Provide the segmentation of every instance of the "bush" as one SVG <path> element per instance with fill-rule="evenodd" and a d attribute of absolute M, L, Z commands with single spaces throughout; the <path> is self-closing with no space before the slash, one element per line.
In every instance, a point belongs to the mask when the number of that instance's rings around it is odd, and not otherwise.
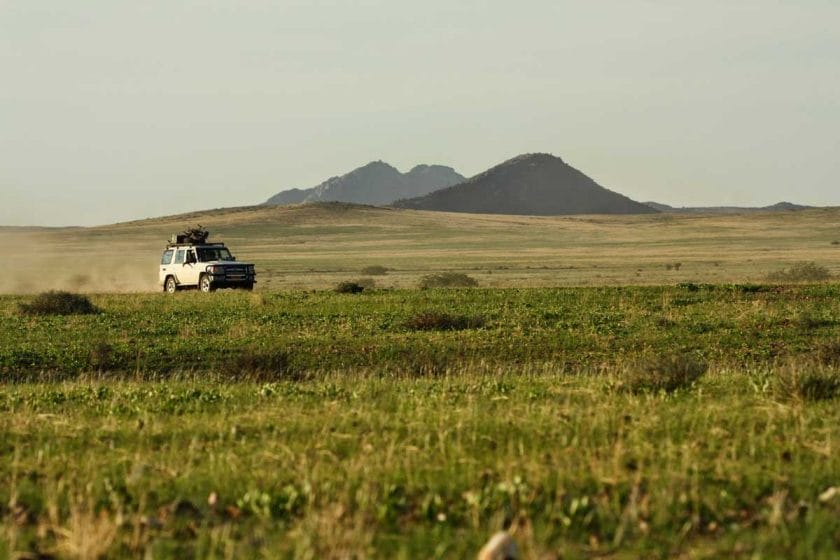
<path fill-rule="evenodd" d="M 386 275 L 389 269 L 383 266 L 377 265 L 372 265 L 361 269 L 361 274 L 369 276 L 375 276 Z"/>
<path fill-rule="evenodd" d="M 365 290 L 375 289 L 376 285 L 375 280 L 372 278 L 360 278 L 354 282 Z"/>
<path fill-rule="evenodd" d="M 672 393 L 678 390 L 691 388 L 694 384 L 708 369 L 708 365 L 703 361 L 690 354 L 673 354 L 638 360 L 626 370 L 622 386 L 633 393 L 661 392 Z"/>
<path fill-rule="evenodd" d="M 343 281 L 338 284 L 334 289 L 335 292 L 340 293 L 347 293 L 354 294 L 363 292 L 365 288 L 357 282 L 347 281 Z"/>
<path fill-rule="evenodd" d="M 772 281 L 783 282 L 791 282 L 822 281 L 830 279 L 831 275 L 827 268 L 818 265 L 814 262 L 802 262 L 794 265 L 789 268 L 774 272 L 768 275 L 767 278 Z"/>
<path fill-rule="evenodd" d="M 413 330 L 427 331 L 440 330 L 462 330 L 482 327 L 485 323 L 484 319 L 479 316 L 473 316 L 461 315 L 432 311 L 427 311 L 418 314 L 409 319 L 406 323 L 406 327 Z"/>
<path fill-rule="evenodd" d="M 419 287 L 423 289 L 443 287 L 473 287 L 478 286 L 478 282 L 473 278 L 463 273 L 449 272 L 443 272 L 424 276 L 419 283 Z"/>
<path fill-rule="evenodd" d="M 29 315 L 61 315 L 84 314 L 95 314 L 101 312 L 91 302 L 86 296 L 63 291 L 50 291 L 38 295 L 29 303 L 25 303 L 19 304 L 20 311 L 24 314 Z"/>
<path fill-rule="evenodd" d="M 791 366 L 780 371 L 775 379 L 773 389 L 778 399 L 785 400 L 792 400 L 813 401 L 826 400 L 840 397 L 840 372 L 835 368 L 823 368 L 815 366 L 802 367 L 798 366 Z"/>

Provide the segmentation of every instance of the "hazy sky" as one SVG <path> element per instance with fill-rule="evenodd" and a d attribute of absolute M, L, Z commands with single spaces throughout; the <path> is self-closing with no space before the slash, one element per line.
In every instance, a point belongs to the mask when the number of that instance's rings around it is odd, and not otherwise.
<path fill-rule="evenodd" d="M 489 0 L 218 1 L 208 0 L 0 0 L 0 225 L 89 225 L 216 207 L 259 203 L 281 189 L 309 186 L 378 158 L 405 170 L 418 163 L 442 163 L 470 176 L 521 152 L 554 152 L 605 186 L 636 199 L 681 205 L 714 204 L 762 205 L 781 201 L 840 206 L 840 4 L 837 0 L 547 0 L 514 2 Z"/>

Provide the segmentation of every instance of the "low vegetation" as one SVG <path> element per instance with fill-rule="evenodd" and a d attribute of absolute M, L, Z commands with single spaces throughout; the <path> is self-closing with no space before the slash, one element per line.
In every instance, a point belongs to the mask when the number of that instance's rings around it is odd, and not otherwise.
<path fill-rule="evenodd" d="M 248 294 L 239 292 L 90 296 L 101 314 L 20 316 L 21 297 L 0 297 L 0 557 L 305 558 L 472 558 L 491 533 L 506 527 L 514 529 L 524 558 L 751 557 L 832 558 L 840 544 L 840 456 L 831 450 L 840 436 L 839 286 L 832 284 L 770 286 L 685 283 L 678 286 L 550 289 L 375 290 L 360 297 L 330 290 Z"/>
<path fill-rule="evenodd" d="M 49 291 L 38 295 L 33 298 L 31 302 L 23 303 L 19 303 L 19 309 L 22 314 L 27 315 L 76 315 L 95 314 L 100 311 L 91 303 L 87 296 L 63 291 Z"/>
<path fill-rule="evenodd" d="M 650 557 L 738 557 L 831 558 L 840 543 L 840 498 L 834 491 L 840 458 L 830 447 L 840 434 L 837 400 L 777 400 L 774 386 L 763 383 L 774 371 L 714 369 L 698 380 L 693 391 L 632 393 L 611 391 L 607 376 L 567 375 L 553 364 L 495 371 L 461 368 L 435 378 L 380 377 L 359 372 L 306 381 L 231 384 L 211 381 L 36 384 L 8 386 L 0 395 L 1 557 L 116 557 L 473 558 L 490 533 L 513 525 L 525 558 Z"/>
<path fill-rule="evenodd" d="M 436 288 L 466 287 L 474 287 L 478 286 L 477 280 L 467 274 L 454 272 L 444 272 L 423 276 L 419 283 L 419 287 L 423 289 Z"/>
<path fill-rule="evenodd" d="M 818 358 L 828 365 L 839 358 L 837 328 L 840 323 L 840 286 L 829 284 L 791 286 L 684 284 L 677 286 L 618 288 L 372 290 L 363 295 L 326 290 L 251 294 L 224 291 L 216 294 L 185 293 L 162 299 L 158 294 L 90 296 L 91 303 L 102 311 L 95 315 L 19 317 L 19 305 L 29 300 L 21 297 L 0 297 L 0 348 L 0 378 L 21 381 L 56 381 L 103 373 L 116 377 L 160 379 L 196 375 L 222 375 L 231 370 L 221 366 L 240 353 L 251 353 L 254 348 L 282 348 L 300 371 L 321 372 L 361 368 L 414 372 L 418 369 L 408 361 L 430 356 L 458 366 L 482 362 L 493 365 L 553 362 L 576 370 L 606 365 L 623 367 L 651 355 L 695 354 L 711 364 L 762 365 L 789 358 Z"/>

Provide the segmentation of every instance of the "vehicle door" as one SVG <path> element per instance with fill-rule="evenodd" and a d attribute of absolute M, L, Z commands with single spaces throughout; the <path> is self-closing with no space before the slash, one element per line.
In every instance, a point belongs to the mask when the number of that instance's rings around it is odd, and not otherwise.
<path fill-rule="evenodd" d="M 167 276 L 172 273 L 170 271 L 174 253 L 174 249 L 169 248 L 164 251 L 162 256 L 159 271 L 159 282 L 162 286 Z"/>
<path fill-rule="evenodd" d="M 200 273 L 203 271 L 203 265 L 197 262 L 197 256 L 194 248 L 190 247 L 185 249 L 184 261 L 182 265 L 182 275 L 181 284 L 186 285 L 198 285 Z"/>
<path fill-rule="evenodd" d="M 173 262 L 170 268 L 177 280 L 180 286 L 197 284 L 197 278 L 193 281 L 193 274 L 195 269 L 194 264 L 187 264 L 187 254 L 191 249 L 184 247 L 180 247 L 176 249 Z"/>

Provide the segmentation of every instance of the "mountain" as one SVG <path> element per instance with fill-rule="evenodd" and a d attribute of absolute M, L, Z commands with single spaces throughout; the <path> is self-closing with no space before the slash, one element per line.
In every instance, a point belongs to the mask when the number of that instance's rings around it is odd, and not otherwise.
<path fill-rule="evenodd" d="M 385 162 L 375 161 L 341 176 L 332 177 L 319 185 L 309 189 L 293 189 L 279 192 L 264 203 L 270 205 L 334 201 L 373 205 L 388 205 L 399 199 L 423 196 L 436 190 L 456 184 L 466 179 L 452 168 L 439 165 L 419 165 L 404 174 Z"/>
<path fill-rule="evenodd" d="M 732 214 L 752 212 L 796 211 L 809 209 L 814 207 L 809 206 L 799 205 L 788 202 L 780 202 L 772 205 L 761 207 L 738 207 L 730 206 L 708 207 L 675 207 L 665 204 L 654 202 L 643 203 L 661 212 L 672 213 L 703 213 L 726 214 Z"/>
<path fill-rule="evenodd" d="M 297 204 L 304 202 L 304 201 L 312 189 L 304 189 L 295 188 L 283 191 L 282 191 L 269 198 L 264 204 L 278 205 Z"/>
<path fill-rule="evenodd" d="M 608 214 L 637 214 L 656 213 L 657 210 L 602 187 L 586 175 L 565 163 L 561 158 L 548 154 L 537 153 L 521 155 L 492 168 L 464 182 L 422 197 L 397 201 L 393 206 L 415 209 L 457 212 L 532 215 Z"/>

